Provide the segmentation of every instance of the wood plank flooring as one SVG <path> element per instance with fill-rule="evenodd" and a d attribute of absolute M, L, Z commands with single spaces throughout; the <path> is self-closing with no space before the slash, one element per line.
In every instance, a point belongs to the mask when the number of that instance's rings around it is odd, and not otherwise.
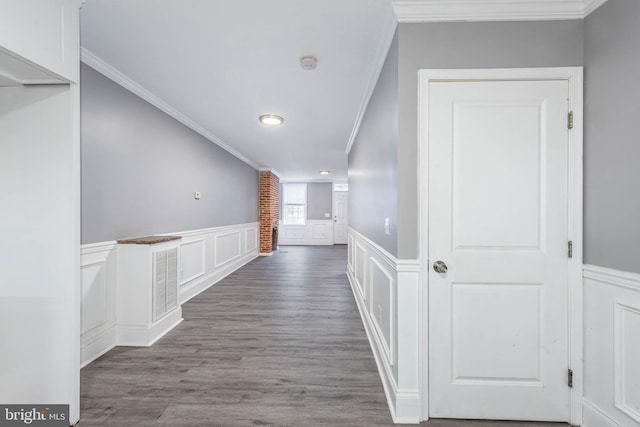
<path fill-rule="evenodd" d="M 81 425 L 134 426 L 166 425 L 177 426 L 393 426 L 376 366 L 346 276 L 346 246 L 318 246 L 314 247 L 284 247 L 272 256 L 257 259 L 183 305 L 184 322 L 150 348 L 117 347 L 81 370 Z M 434 427 L 538 427 L 559 425 L 539 423 L 507 423 L 442 420 L 433 420 L 422 424 Z"/>

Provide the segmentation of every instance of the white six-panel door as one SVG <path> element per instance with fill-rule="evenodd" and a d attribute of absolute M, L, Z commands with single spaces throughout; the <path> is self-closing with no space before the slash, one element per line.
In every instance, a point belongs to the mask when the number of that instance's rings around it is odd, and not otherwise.
<path fill-rule="evenodd" d="M 569 421 L 567 284 L 568 278 L 568 84 L 566 80 L 495 81 L 445 81 L 429 83 L 428 118 L 428 229 L 429 275 L 428 280 L 429 416 L 439 418 L 467 418 Z M 437 273 L 432 266 L 439 260 L 447 266 L 447 273 Z"/>

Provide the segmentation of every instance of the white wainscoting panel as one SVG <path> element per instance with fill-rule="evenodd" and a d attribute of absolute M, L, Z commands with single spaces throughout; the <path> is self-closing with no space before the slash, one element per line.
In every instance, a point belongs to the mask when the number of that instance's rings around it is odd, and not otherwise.
<path fill-rule="evenodd" d="M 117 321 L 116 299 L 117 275 L 117 246 L 115 242 L 104 242 L 100 243 L 82 245 L 81 252 L 82 293 L 81 312 L 81 362 L 83 367 L 117 345 L 125 345 L 151 333 L 155 336 L 161 336 L 174 326 L 178 320 L 169 317 L 155 326 L 153 331 L 136 329 L 126 325 L 119 325 Z M 257 243 L 258 223 L 247 223 L 192 231 L 164 233 L 168 235 L 180 235 L 179 270 L 181 274 L 179 293 L 179 304 L 183 303 L 216 283 L 220 280 L 257 257 L 258 253 Z"/>
<path fill-rule="evenodd" d="M 90 264 L 82 265 L 81 269 L 82 287 L 82 300 L 86 304 L 81 311 L 81 322 L 82 328 L 81 333 L 84 334 L 107 323 L 107 295 L 106 260 Z"/>
<path fill-rule="evenodd" d="M 333 220 L 307 220 L 306 225 L 286 225 L 281 222 L 279 224 L 279 228 L 278 245 L 333 245 L 334 241 L 333 236 Z"/>
<path fill-rule="evenodd" d="M 419 386 L 419 306 L 420 302 L 419 285 L 419 264 L 417 260 L 398 260 L 378 245 L 351 228 L 348 237 L 348 251 L 351 260 L 348 264 L 347 275 L 349 279 L 382 381 L 392 417 L 395 423 L 419 423 L 421 416 L 421 402 Z"/>
<path fill-rule="evenodd" d="M 354 241 L 352 236 L 348 234 L 348 245 L 347 266 L 349 270 L 353 273 L 354 267 L 354 258 L 353 254 L 354 250 Z"/>
<path fill-rule="evenodd" d="M 395 340 L 395 304 L 396 294 L 395 277 L 374 257 L 370 257 L 368 278 L 371 297 L 369 307 L 369 311 L 374 328 L 377 333 L 381 343 L 385 361 L 389 366 L 394 366 Z"/>
<path fill-rule="evenodd" d="M 205 239 L 202 238 L 191 240 L 183 239 L 179 246 L 179 262 L 180 266 L 179 273 L 179 285 L 181 286 L 195 279 L 204 275 L 205 271 Z"/>
<path fill-rule="evenodd" d="M 615 377 L 614 381 L 615 387 L 615 407 L 640 424 L 640 306 L 629 306 L 616 301 L 614 320 L 614 335 Z"/>
<path fill-rule="evenodd" d="M 251 223 L 229 226 L 219 227 L 182 233 L 170 233 L 181 235 L 185 241 L 200 239 L 204 243 L 204 273 L 196 278 L 191 280 L 180 287 L 179 300 L 181 304 L 198 294 L 239 268 L 246 264 L 258 256 L 257 237 L 259 223 Z M 181 254 L 181 264 L 185 254 Z"/>
<path fill-rule="evenodd" d="M 230 233 L 218 235 L 215 236 L 215 266 L 216 268 L 241 256 L 241 233 L 238 231 Z"/>
<path fill-rule="evenodd" d="M 421 342 L 420 335 L 422 321 L 420 315 L 426 311 L 421 308 L 422 296 L 420 289 L 421 285 L 419 260 L 413 259 L 399 259 L 396 264 L 397 278 L 397 291 L 396 356 L 398 368 L 398 378 L 399 391 L 396 404 L 396 415 L 398 422 L 417 423 L 422 419 L 421 414 L 423 408 L 421 396 L 420 367 L 422 363 L 420 346 Z M 428 381 L 422 384 L 422 394 L 426 396 L 428 389 Z"/>
<path fill-rule="evenodd" d="M 624 272 L 585 264 L 584 269 L 584 360 L 584 414 L 583 427 L 640 427 L 640 274 Z"/>
<path fill-rule="evenodd" d="M 116 242 L 105 242 L 96 244 L 84 245 L 81 249 L 81 287 L 82 291 L 81 318 L 81 366 L 84 366 L 99 357 L 115 345 L 115 333 L 116 315 L 115 308 L 116 286 Z"/>
<path fill-rule="evenodd" d="M 257 249 L 258 235 L 258 229 L 256 228 L 250 228 L 245 230 L 245 253 L 247 253 L 253 251 Z"/>
<path fill-rule="evenodd" d="M 365 265 L 367 259 L 366 250 L 363 245 L 358 242 L 355 242 L 354 247 L 355 260 L 354 275 L 355 282 L 360 293 L 360 294 L 364 301 L 368 301 L 368 294 L 366 286 L 366 280 L 365 276 L 366 272 L 366 263 Z"/>

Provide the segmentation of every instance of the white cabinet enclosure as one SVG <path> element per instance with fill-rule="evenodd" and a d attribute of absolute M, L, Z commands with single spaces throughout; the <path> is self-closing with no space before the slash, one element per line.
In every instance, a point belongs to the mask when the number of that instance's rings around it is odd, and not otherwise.
<path fill-rule="evenodd" d="M 142 238 L 118 241 L 118 265 L 116 316 L 118 327 L 118 345 L 139 346 L 149 346 L 182 321 L 181 310 L 178 304 L 178 244 L 180 236 L 153 236 Z"/>

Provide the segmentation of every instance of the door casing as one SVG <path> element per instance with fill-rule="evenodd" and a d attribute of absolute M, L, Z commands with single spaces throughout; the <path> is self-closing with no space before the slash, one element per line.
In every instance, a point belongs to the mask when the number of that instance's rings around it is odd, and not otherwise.
<path fill-rule="evenodd" d="M 338 214 L 337 209 L 337 205 L 336 200 L 339 195 L 343 195 L 347 198 L 345 203 L 347 207 L 348 212 L 348 191 L 333 191 L 333 210 L 332 215 L 333 213 L 334 240 L 334 244 L 348 244 L 348 237 L 347 239 L 348 232 L 348 224 L 347 219 L 345 219 L 344 226 L 345 231 L 344 235 L 345 239 L 337 242 L 336 236 L 339 234 L 336 232 L 337 224 L 337 216 Z"/>
<path fill-rule="evenodd" d="M 568 135 L 569 151 L 568 176 L 569 180 L 568 197 L 569 203 L 568 210 L 569 214 L 568 223 L 569 238 L 573 243 L 573 257 L 569 260 L 568 299 L 568 343 L 569 365 L 573 371 L 573 386 L 570 390 L 570 424 L 579 426 L 582 422 L 583 377 L 582 354 L 583 339 L 582 300 L 583 184 L 583 67 L 558 67 L 551 68 L 473 69 L 436 69 L 419 71 L 418 146 L 418 167 L 419 251 L 421 284 L 419 337 L 421 341 L 420 346 L 420 386 L 422 406 L 422 420 L 429 419 L 429 359 L 428 319 L 429 315 L 428 274 L 430 263 L 428 247 L 429 242 L 428 225 L 428 129 L 429 83 L 433 81 L 448 81 L 525 80 L 567 80 L 569 85 L 569 107 L 573 114 L 573 128 Z"/>

